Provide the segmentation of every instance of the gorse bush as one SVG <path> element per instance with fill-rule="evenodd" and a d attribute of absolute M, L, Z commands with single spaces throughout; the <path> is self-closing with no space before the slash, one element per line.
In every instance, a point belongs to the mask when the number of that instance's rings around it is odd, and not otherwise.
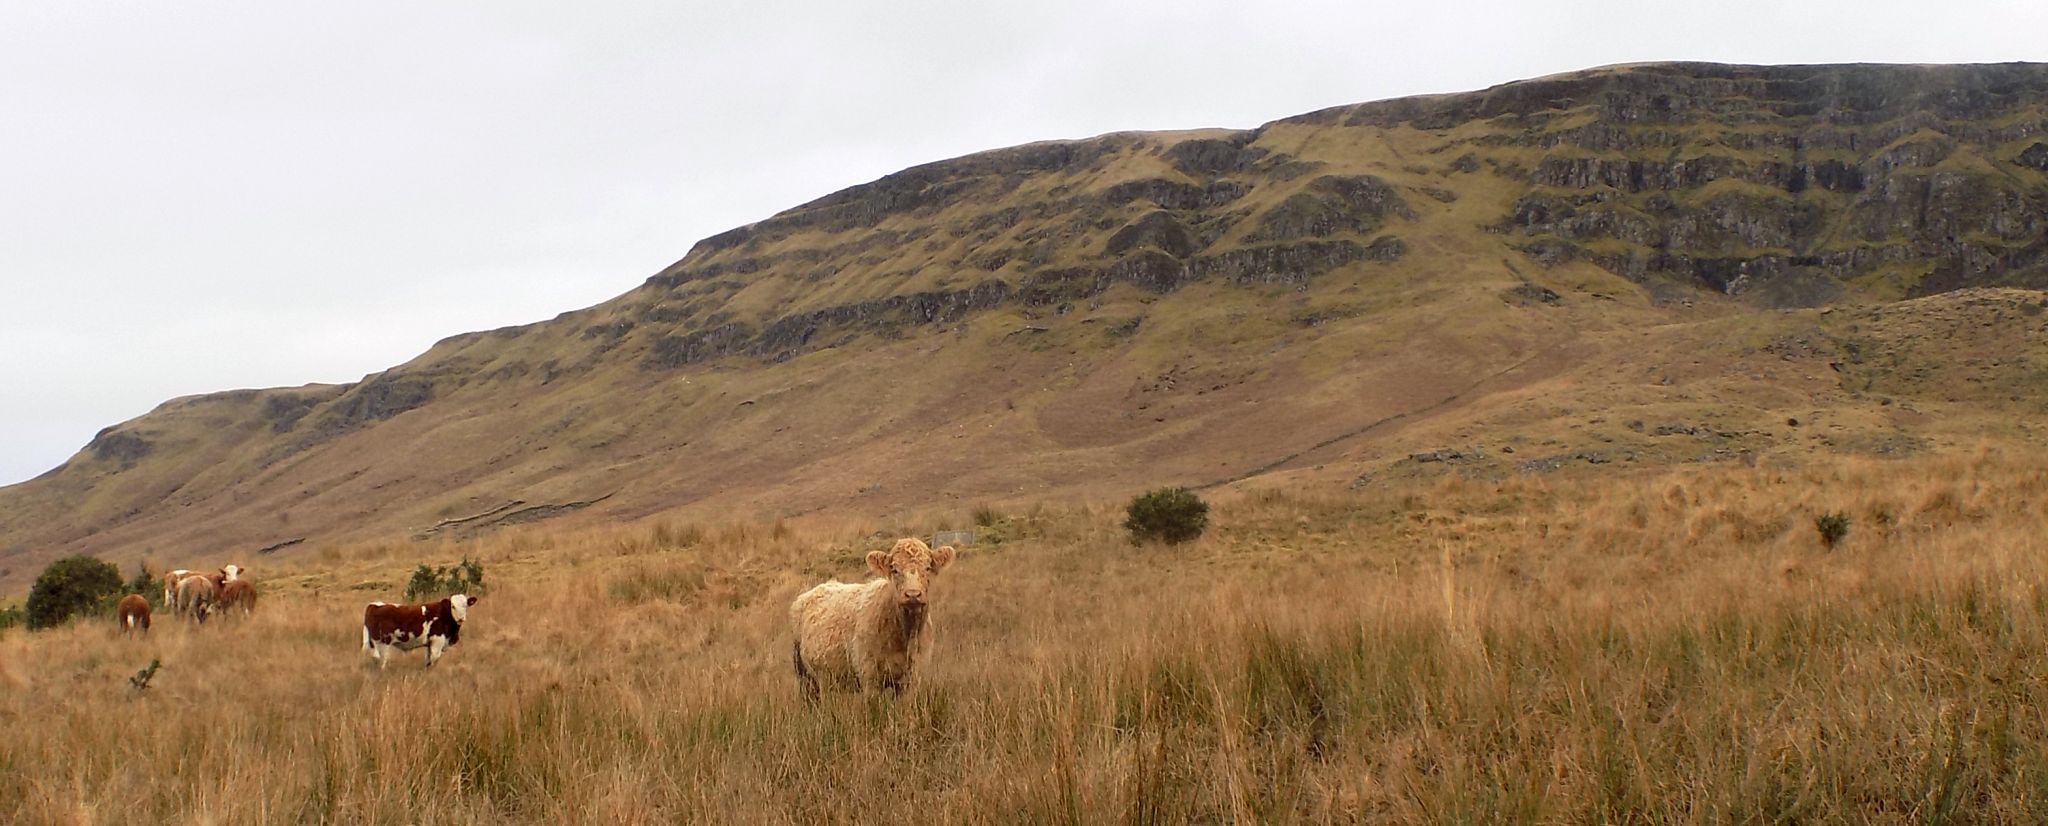
<path fill-rule="evenodd" d="M 1127 518 L 1123 524 L 1134 543 L 1157 539 L 1171 545 L 1197 539 L 1206 529 L 1208 522 L 1208 505 L 1195 493 L 1183 487 L 1166 487 L 1135 497 L 1127 507 Z"/>
<path fill-rule="evenodd" d="M 407 586 L 406 599 L 412 601 L 460 593 L 477 594 L 483 592 L 484 570 L 480 562 L 474 561 L 465 556 L 458 564 L 446 567 L 432 566 L 422 563 L 415 569 Z"/>
<path fill-rule="evenodd" d="M 1824 547 L 1831 550 L 1849 533 L 1850 519 L 1845 512 L 1837 511 L 1823 514 L 1815 518 L 1816 531 Z"/>
<path fill-rule="evenodd" d="M 116 566 L 90 556 L 78 555 L 58 560 L 46 568 L 33 584 L 26 603 L 26 618 L 29 629 L 50 628 L 61 624 L 76 614 L 89 612 L 108 604 L 111 599 L 118 596 L 123 583 Z"/>

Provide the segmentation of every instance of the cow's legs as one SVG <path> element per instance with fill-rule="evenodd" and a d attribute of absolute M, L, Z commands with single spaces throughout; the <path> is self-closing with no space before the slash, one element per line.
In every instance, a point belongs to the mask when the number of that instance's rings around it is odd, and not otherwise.
<path fill-rule="evenodd" d="M 435 637 L 429 639 L 426 661 L 426 667 L 432 667 L 446 649 L 447 645 L 443 638 Z"/>

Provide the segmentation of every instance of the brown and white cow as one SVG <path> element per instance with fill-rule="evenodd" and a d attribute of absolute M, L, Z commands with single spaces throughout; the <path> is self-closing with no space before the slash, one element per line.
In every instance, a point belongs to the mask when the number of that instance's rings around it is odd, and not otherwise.
<path fill-rule="evenodd" d="M 177 569 L 165 573 L 163 577 L 164 593 L 161 604 L 167 607 L 175 607 L 176 586 L 184 578 L 195 574 L 196 572 L 186 569 Z"/>
<path fill-rule="evenodd" d="M 248 571 L 230 563 L 217 571 L 200 574 L 213 582 L 217 592 L 223 590 L 230 583 L 238 581 Z"/>
<path fill-rule="evenodd" d="M 366 606 L 364 617 L 363 650 L 383 668 L 394 651 L 427 647 L 426 667 L 431 667 L 447 649 L 458 642 L 461 626 L 467 617 L 467 609 L 480 601 L 479 597 L 457 594 L 434 603 L 397 605 L 375 602 Z"/>
<path fill-rule="evenodd" d="M 251 581 L 239 578 L 227 582 L 220 590 L 217 605 L 220 612 L 227 613 L 238 611 L 245 616 L 252 614 L 256 603 L 257 593 Z"/>
<path fill-rule="evenodd" d="M 151 614 L 148 601 L 140 594 L 131 594 L 123 597 L 117 604 L 117 620 L 121 629 L 125 632 L 147 632 L 151 623 Z"/>

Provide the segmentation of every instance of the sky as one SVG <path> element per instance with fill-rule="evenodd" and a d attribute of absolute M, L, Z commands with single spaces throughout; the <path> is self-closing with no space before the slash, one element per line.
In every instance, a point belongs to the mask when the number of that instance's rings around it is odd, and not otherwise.
<path fill-rule="evenodd" d="M 1129 130 L 1242 127 L 1331 106 L 1424 93 L 1461 91 L 1591 66 L 1662 59 L 1747 63 L 1982 62 L 2048 59 L 2048 3 L 2012 2 L 1662 2 L 1599 0 L 1439 3 L 1047 0 L 1030 3 L 914 2 L 384 2 L 0 0 L 0 486 L 57 467 L 99 432 L 174 397 L 239 388 L 346 382 L 406 361 L 448 335 L 546 319 L 623 293 L 682 256 L 696 240 L 915 164 L 1011 145 Z"/>

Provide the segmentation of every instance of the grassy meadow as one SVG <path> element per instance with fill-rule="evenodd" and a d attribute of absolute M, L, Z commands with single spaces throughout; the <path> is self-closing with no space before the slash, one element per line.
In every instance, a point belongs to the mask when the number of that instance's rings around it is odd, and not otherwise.
<path fill-rule="evenodd" d="M 0 638 L 0 823 L 851 823 L 1399 823 L 2048 822 L 2048 465 L 2040 455 L 1992 447 L 1910 459 L 1822 458 L 1798 469 L 1721 464 L 1479 480 L 1449 476 L 1362 488 L 1216 493 L 1210 533 L 1189 545 L 1132 547 L 1121 535 L 1121 504 L 1001 503 L 885 524 L 838 518 L 716 525 L 657 521 L 573 534 L 533 528 L 471 541 L 330 547 L 285 571 L 248 561 L 265 592 L 255 617 L 191 628 L 162 615 L 148 639 L 118 638 L 110 618 Z M 940 576 L 933 593 L 937 649 L 917 688 L 896 700 L 839 695 L 806 709 L 791 673 L 786 607 L 795 593 L 829 576 L 861 579 L 860 554 L 900 535 L 974 521 L 978 509 L 990 535 Z M 466 554 L 484 561 L 489 586 L 456 647 L 430 672 L 417 651 L 379 673 L 359 651 L 361 604 L 397 598 L 415 561 L 450 562 Z M 1813 519 L 1838 510 L 1851 517 L 1847 539 L 1823 549 Z M 155 657 L 164 665 L 146 691 L 127 680 Z"/>

